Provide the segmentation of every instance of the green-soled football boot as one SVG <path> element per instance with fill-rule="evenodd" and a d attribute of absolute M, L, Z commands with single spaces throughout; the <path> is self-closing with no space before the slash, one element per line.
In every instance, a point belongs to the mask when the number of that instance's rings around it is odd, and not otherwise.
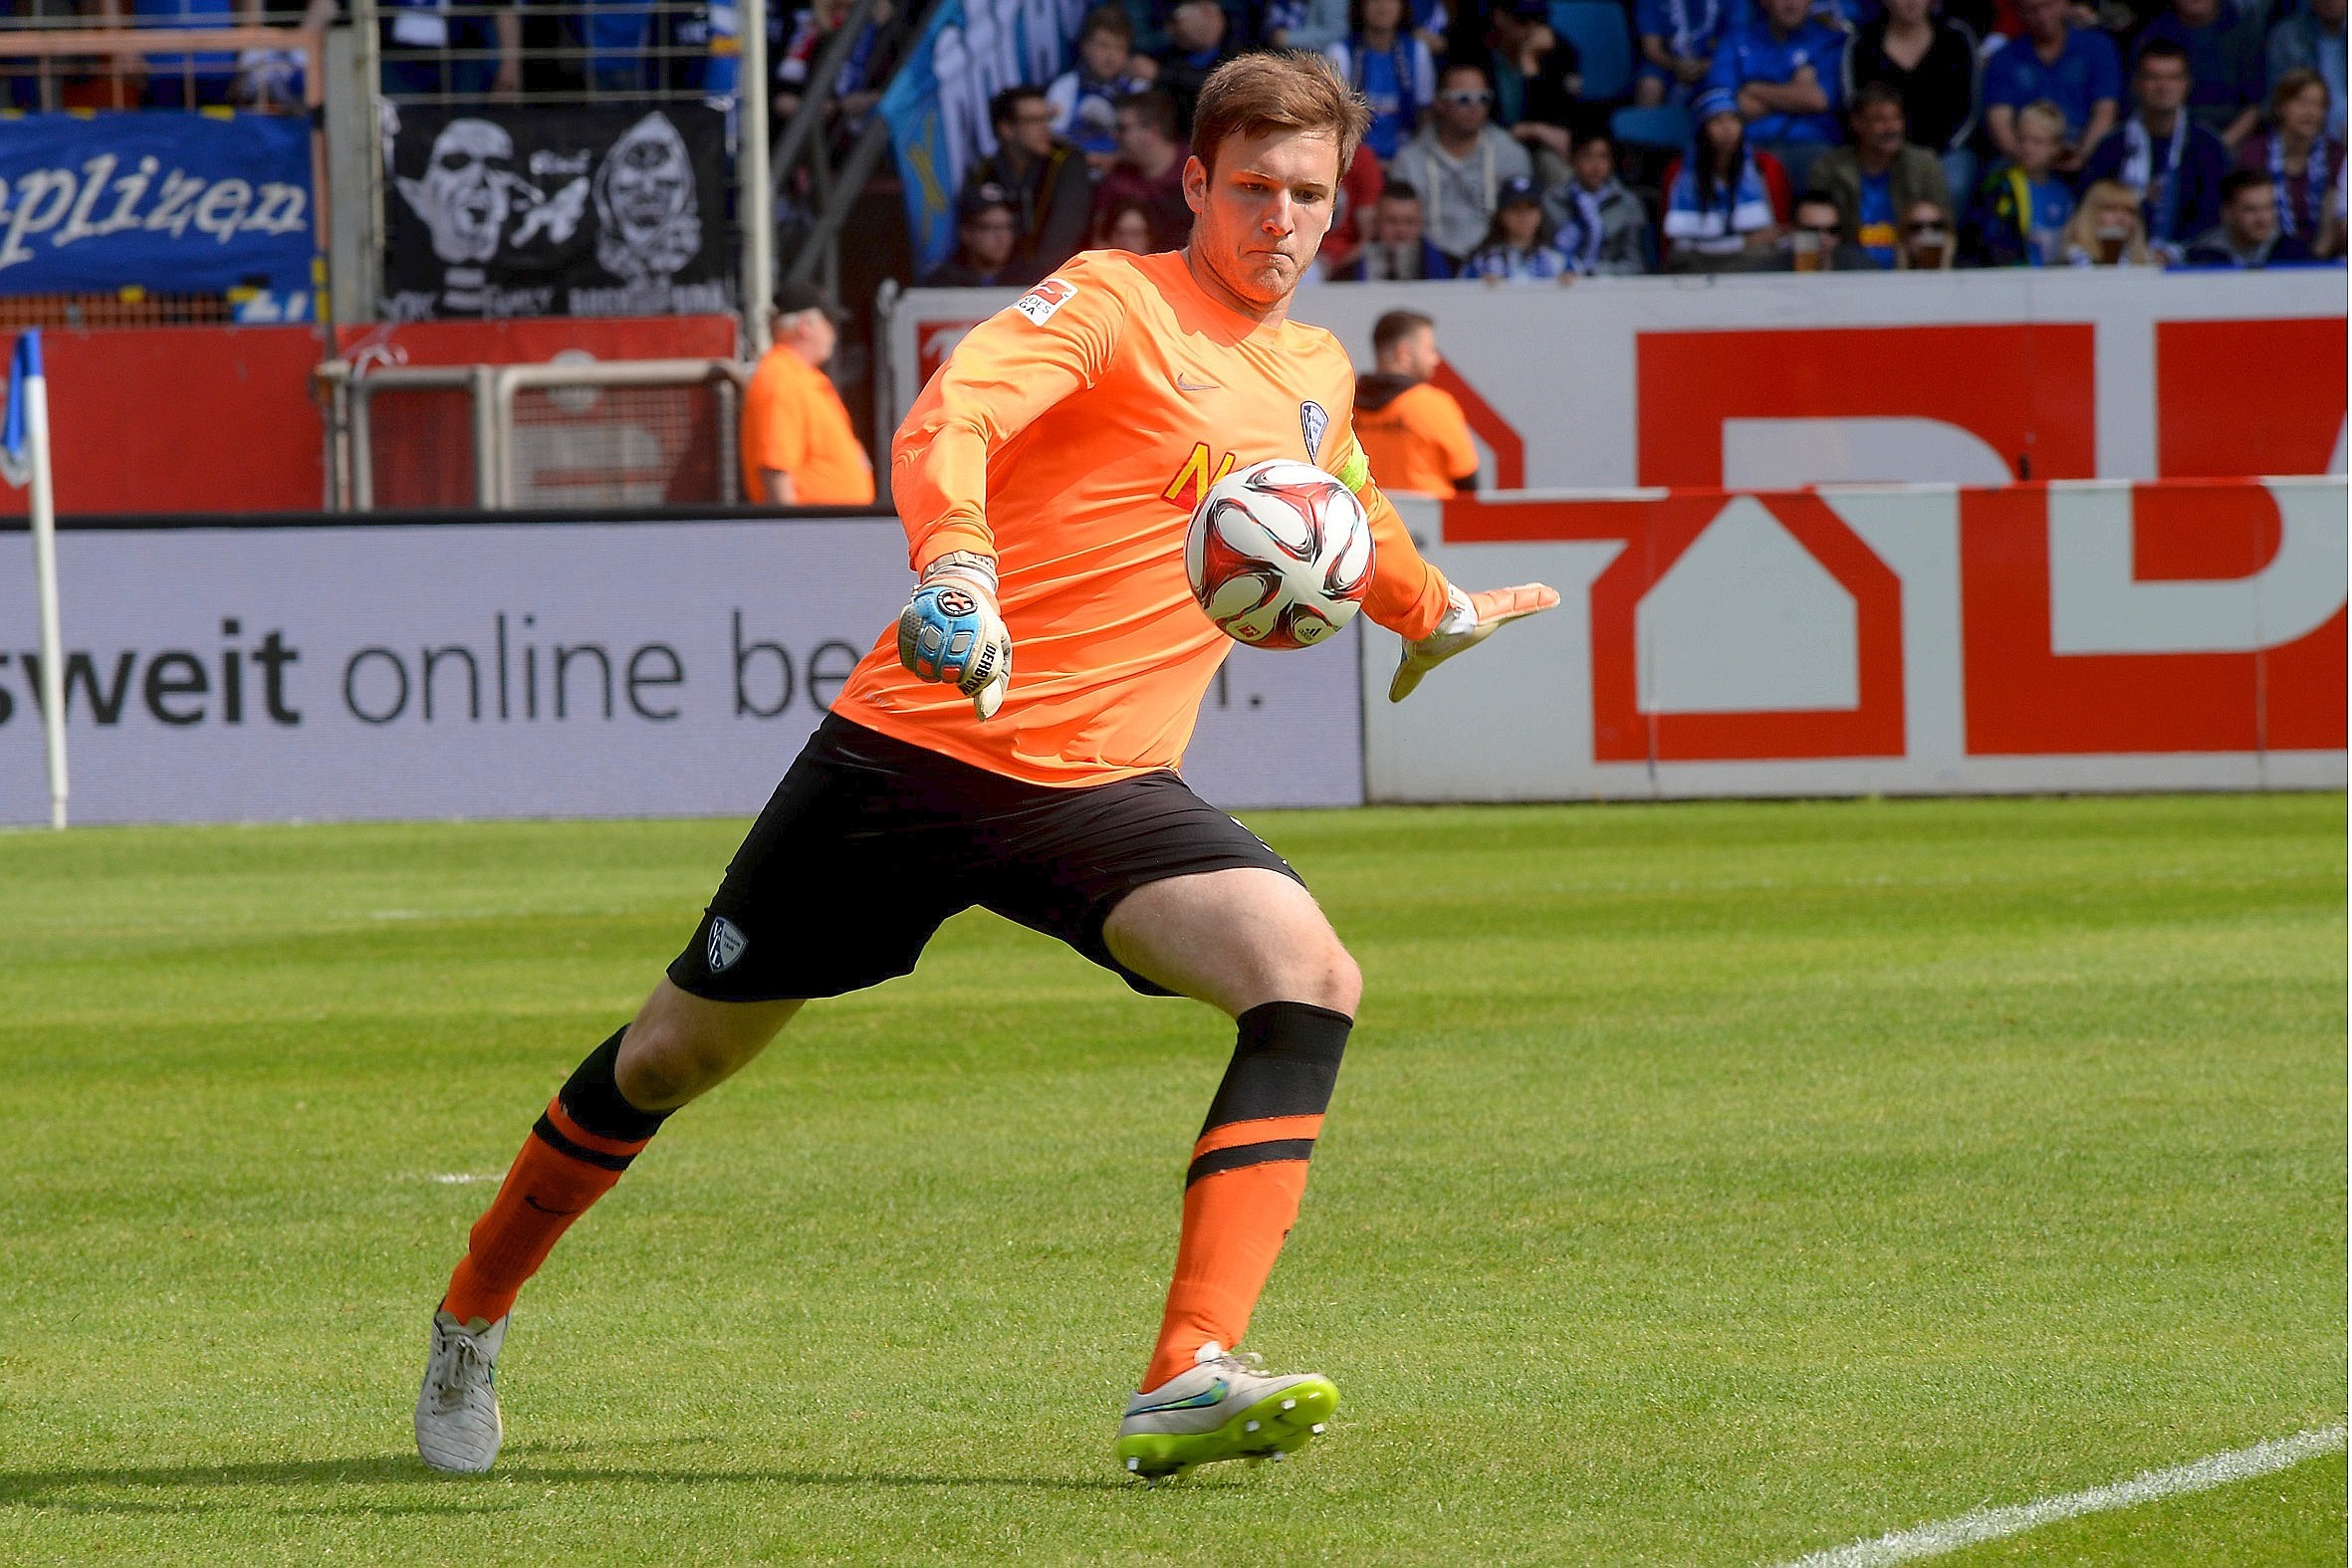
<path fill-rule="evenodd" d="M 1124 1469 L 1148 1482 L 1180 1477 L 1199 1464 L 1242 1458 L 1279 1460 L 1323 1434 L 1336 1409 L 1337 1392 L 1330 1380 L 1318 1374 L 1266 1375 L 1256 1354 L 1232 1354 L 1213 1342 L 1198 1351 L 1195 1366 L 1160 1386 L 1132 1397 L 1121 1424 L 1113 1455 Z"/>

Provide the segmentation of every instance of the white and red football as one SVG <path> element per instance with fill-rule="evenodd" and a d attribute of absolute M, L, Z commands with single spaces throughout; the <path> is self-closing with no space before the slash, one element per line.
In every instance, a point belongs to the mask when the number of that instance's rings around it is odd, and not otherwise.
<path fill-rule="evenodd" d="M 1302 648 L 1325 640 L 1353 618 L 1372 580 L 1373 543 L 1369 521 L 1359 501 L 1338 479 L 1308 463 L 1278 458 L 1232 472 L 1212 486 L 1192 516 L 1186 540 L 1186 566 L 1193 594 L 1213 622 L 1234 639 L 1250 646 L 1273 649 Z"/>

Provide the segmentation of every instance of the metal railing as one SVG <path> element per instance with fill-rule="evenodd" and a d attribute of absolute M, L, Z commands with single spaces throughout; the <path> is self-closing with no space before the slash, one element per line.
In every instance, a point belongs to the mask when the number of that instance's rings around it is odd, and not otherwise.
<path fill-rule="evenodd" d="M 347 360 L 323 364 L 316 373 L 327 409 L 331 506 L 338 511 L 456 506 L 492 510 L 546 510 L 741 500 L 737 415 L 752 366 L 732 360 L 684 358 L 633 361 L 353 368 Z M 451 462 L 452 449 L 463 444 L 465 461 Z"/>
<path fill-rule="evenodd" d="M 259 90 L 243 93 L 242 109 L 317 111 L 323 99 L 324 31 L 303 27 L 246 26 L 170 28 L 146 26 L 89 26 L 90 16 L 0 16 L 0 78 L 29 80 L 35 90 L 37 110 L 138 109 L 136 88 L 150 81 L 178 85 L 182 102 L 172 107 L 195 109 L 201 99 L 197 83 L 220 76 L 221 67 L 200 65 L 198 57 L 233 59 L 250 51 L 266 55 L 301 55 L 304 64 L 300 105 Z M 67 102 L 65 88 L 75 79 L 105 84 L 105 102 Z M 125 63 L 148 56 L 170 57 L 172 62 L 159 72 Z M 253 87 L 252 79 L 240 69 L 240 90 Z M 104 70 L 89 69 L 97 61 L 105 61 Z"/>
<path fill-rule="evenodd" d="M 0 68 L 30 61 L 41 74 L 37 82 L 44 108 L 55 108 L 57 79 L 52 71 L 86 59 L 106 59 L 114 75 L 118 99 L 123 63 L 149 56 L 178 57 L 179 64 L 163 73 L 162 80 L 178 79 L 192 96 L 197 54 L 234 56 L 244 51 L 302 57 L 301 111 L 312 119 L 313 197 L 311 207 L 314 240 L 323 252 L 330 242 L 330 215 L 333 205 L 321 120 L 326 61 L 324 32 L 315 29 L 275 27 L 179 28 L 136 27 L 79 28 L 0 25 Z M 264 103 L 247 107 L 264 112 L 293 107 Z"/>

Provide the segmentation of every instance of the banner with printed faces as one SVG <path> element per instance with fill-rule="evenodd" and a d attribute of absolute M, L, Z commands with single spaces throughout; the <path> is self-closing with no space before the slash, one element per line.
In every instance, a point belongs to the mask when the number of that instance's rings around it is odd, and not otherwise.
<path fill-rule="evenodd" d="M 656 107 L 386 107 L 384 127 L 386 258 L 382 314 L 393 321 L 552 316 L 598 317 L 733 314 L 738 302 L 732 227 L 726 211 L 726 114 L 708 104 L 667 104 Z"/>
<path fill-rule="evenodd" d="M 227 294 L 237 302 L 241 320 L 288 322 L 314 320 L 315 220 L 310 126 L 297 116 L 132 113 L 33 114 L 9 118 L 0 129 L 0 295 L 118 292 L 128 287 L 169 294 Z"/>

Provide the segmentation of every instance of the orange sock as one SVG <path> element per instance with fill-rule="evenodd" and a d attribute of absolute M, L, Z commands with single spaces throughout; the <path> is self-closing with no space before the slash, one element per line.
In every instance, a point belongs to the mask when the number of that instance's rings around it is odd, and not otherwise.
<path fill-rule="evenodd" d="M 1314 1140 L 1319 1132 L 1351 1020 L 1341 1013 L 1299 1003 L 1273 1003 L 1243 1013 L 1237 1049 L 1195 1148 L 1188 1173 L 1178 1253 L 1157 1342 L 1140 1387 L 1149 1391 L 1192 1366 L 1201 1346 L 1213 1341 L 1229 1351 L 1238 1345 L 1299 1208 Z"/>
<path fill-rule="evenodd" d="M 566 1230 L 614 1185 L 668 1113 L 642 1112 L 621 1097 L 613 1077 L 622 1031 L 617 1031 L 585 1060 L 539 1120 L 509 1170 L 491 1206 L 470 1231 L 468 1251 L 454 1270 L 441 1307 L 460 1321 L 494 1322 L 510 1312 L 521 1286 L 538 1271 Z M 606 1130 L 590 1130 L 589 1121 Z"/>

